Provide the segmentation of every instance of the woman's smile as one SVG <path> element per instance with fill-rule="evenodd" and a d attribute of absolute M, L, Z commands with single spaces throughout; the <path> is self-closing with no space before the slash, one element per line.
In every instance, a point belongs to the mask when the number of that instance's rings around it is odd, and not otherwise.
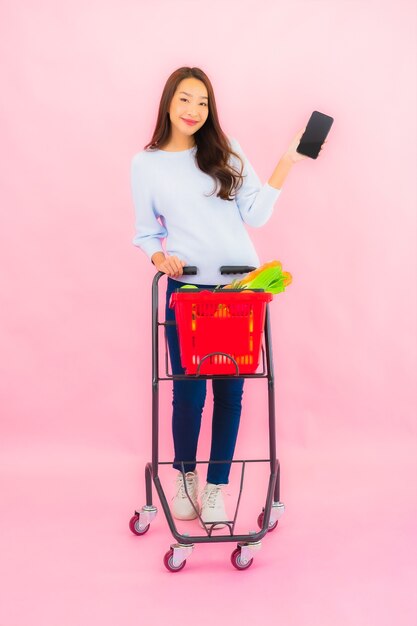
<path fill-rule="evenodd" d="M 198 123 L 197 121 L 181 118 L 181 120 L 185 122 L 188 125 L 193 126 Z"/>

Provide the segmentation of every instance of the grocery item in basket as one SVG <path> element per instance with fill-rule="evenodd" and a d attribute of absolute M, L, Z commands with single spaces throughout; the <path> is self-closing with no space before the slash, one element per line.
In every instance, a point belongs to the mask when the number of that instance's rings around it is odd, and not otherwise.
<path fill-rule="evenodd" d="M 284 291 L 287 286 L 292 282 L 292 277 L 290 273 L 282 270 L 282 266 L 280 262 L 275 260 L 264 264 L 255 270 L 246 275 L 242 280 L 235 280 L 230 284 L 223 287 L 223 289 L 262 289 L 266 292 L 276 294 Z"/>

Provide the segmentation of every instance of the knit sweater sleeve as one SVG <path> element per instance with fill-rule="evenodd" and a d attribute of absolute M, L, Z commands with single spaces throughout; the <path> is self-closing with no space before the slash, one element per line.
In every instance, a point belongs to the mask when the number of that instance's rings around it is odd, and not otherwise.
<path fill-rule="evenodd" d="M 236 203 L 243 221 L 253 227 L 259 227 L 264 225 L 272 215 L 274 205 L 281 193 L 281 189 L 277 189 L 266 183 L 263 186 L 260 180 L 236 139 L 230 137 L 230 142 L 233 150 L 240 156 L 243 162 L 243 172 L 244 179 L 243 184 L 237 192 L 236 197 Z M 240 164 L 234 157 L 233 161 L 238 165 L 240 171 Z"/>
<path fill-rule="evenodd" d="M 157 252 L 163 252 L 162 241 L 167 235 L 167 231 L 156 212 L 152 196 L 151 176 L 147 171 L 142 154 L 138 153 L 133 158 L 131 164 L 131 185 L 135 214 L 135 235 L 133 239 L 133 244 L 141 248 L 150 258 Z"/>

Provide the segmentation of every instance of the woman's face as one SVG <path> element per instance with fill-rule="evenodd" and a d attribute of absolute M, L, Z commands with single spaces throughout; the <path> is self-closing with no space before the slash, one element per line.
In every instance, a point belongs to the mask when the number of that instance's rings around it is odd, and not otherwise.
<path fill-rule="evenodd" d="M 191 77 L 182 80 L 179 84 L 170 104 L 169 114 L 172 126 L 171 129 L 174 135 L 180 134 L 190 137 L 198 131 L 204 124 L 208 116 L 208 93 L 206 87 L 203 82 L 195 78 Z"/>

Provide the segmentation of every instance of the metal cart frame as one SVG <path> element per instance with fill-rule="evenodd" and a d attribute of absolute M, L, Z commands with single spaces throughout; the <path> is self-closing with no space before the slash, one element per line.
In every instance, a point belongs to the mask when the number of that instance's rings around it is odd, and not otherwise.
<path fill-rule="evenodd" d="M 225 522 L 228 534 L 213 534 L 216 524 L 202 522 L 198 509 L 195 511 L 204 527 L 205 534 L 192 536 L 178 532 L 160 480 L 158 471 L 160 465 L 172 465 L 172 461 L 159 461 L 159 383 L 163 381 L 226 378 L 231 377 L 224 375 L 177 375 L 169 373 L 168 350 L 165 332 L 165 375 L 160 376 L 159 341 L 160 327 L 165 327 L 176 322 L 159 321 L 159 279 L 166 274 L 157 271 L 152 284 L 152 461 L 145 466 L 146 505 L 136 511 L 129 524 L 132 532 L 136 535 L 142 535 L 147 532 L 157 513 L 152 497 L 152 480 L 157 492 L 171 532 L 177 543 L 171 545 L 170 550 L 165 554 L 164 563 L 170 572 L 178 572 L 185 566 L 187 557 L 192 553 L 195 544 L 215 542 L 237 542 L 237 547 L 231 555 L 232 564 L 239 570 L 247 569 L 253 563 L 253 553 L 261 547 L 261 541 L 266 534 L 277 527 L 279 517 L 284 513 L 284 505 L 280 500 L 280 465 L 276 455 L 275 398 L 273 358 L 272 352 L 269 308 L 267 303 L 262 348 L 262 371 L 251 374 L 239 374 L 238 365 L 231 356 L 227 355 L 233 361 L 236 368 L 236 376 L 249 379 L 260 378 L 267 380 L 268 391 L 269 443 L 270 455 L 269 459 L 255 459 L 214 461 L 219 463 L 238 463 L 242 465 L 239 495 L 233 520 Z M 233 534 L 240 502 L 246 463 L 270 463 L 270 474 L 267 493 L 264 507 L 257 520 L 260 531 L 243 534 Z M 254 267 L 242 266 L 225 266 L 220 268 L 221 274 L 240 274 L 252 271 Z M 195 275 L 198 269 L 194 267 L 183 267 L 184 275 Z M 185 478 L 184 464 L 191 462 L 183 459 L 182 468 L 185 491 L 191 502 L 187 489 Z M 212 461 L 196 461 L 197 464 L 207 464 Z"/>

